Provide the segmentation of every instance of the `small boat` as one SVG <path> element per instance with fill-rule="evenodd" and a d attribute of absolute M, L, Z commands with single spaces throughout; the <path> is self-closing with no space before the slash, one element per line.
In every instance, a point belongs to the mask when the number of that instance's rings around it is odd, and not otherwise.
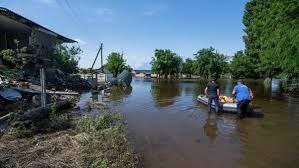
<path fill-rule="evenodd" d="M 219 102 L 221 111 L 226 112 L 237 113 L 237 103 L 227 103 Z M 198 101 L 206 105 L 208 105 L 208 97 L 204 95 L 199 95 L 197 98 Z M 212 104 L 212 108 L 215 109 L 215 104 L 213 100 Z"/>
<path fill-rule="evenodd" d="M 219 108 L 221 112 L 230 113 L 236 114 L 238 110 L 237 109 L 237 103 L 223 102 L 219 102 L 220 108 Z M 249 105 L 248 108 L 247 117 L 253 117 L 260 118 L 264 117 L 264 114 L 261 112 L 254 111 L 254 107 L 251 105 Z M 198 95 L 197 100 L 202 103 L 206 105 L 208 105 L 208 97 L 204 95 Z M 215 104 L 213 100 L 212 104 L 212 108 L 215 109 Z"/>

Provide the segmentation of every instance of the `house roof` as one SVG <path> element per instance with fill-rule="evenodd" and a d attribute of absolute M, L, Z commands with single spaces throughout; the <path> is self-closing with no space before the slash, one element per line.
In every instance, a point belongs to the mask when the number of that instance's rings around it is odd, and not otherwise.
<path fill-rule="evenodd" d="M 75 40 L 65 37 L 57 33 L 42 26 L 20 15 L 6 8 L 0 7 L 0 15 L 4 16 L 17 22 L 25 25 L 31 28 L 32 29 L 37 29 L 37 30 L 51 35 L 56 37 L 58 39 L 64 41 L 62 42 L 71 43 L 77 42 Z"/>

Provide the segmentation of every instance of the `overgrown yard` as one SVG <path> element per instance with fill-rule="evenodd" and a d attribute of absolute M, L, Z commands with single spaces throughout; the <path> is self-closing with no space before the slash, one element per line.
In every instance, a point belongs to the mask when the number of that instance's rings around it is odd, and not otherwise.
<path fill-rule="evenodd" d="M 52 112 L 50 115 L 48 125 L 50 127 L 47 133 L 40 134 L 34 133 L 30 130 L 22 129 L 14 126 L 1 134 L 0 151 L 0 168 L 21 167 L 32 168 L 41 167 L 51 167 L 90 168 L 121 167 L 132 168 L 137 167 L 137 158 L 128 144 L 124 131 L 124 127 L 118 115 L 107 112 L 103 112 L 96 116 L 84 117 L 75 121 L 71 121 L 66 114 L 57 115 Z M 71 122 L 69 128 L 62 130 L 60 129 L 65 123 L 63 122 Z M 31 131 L 31 135 L 27 133 Z"/>

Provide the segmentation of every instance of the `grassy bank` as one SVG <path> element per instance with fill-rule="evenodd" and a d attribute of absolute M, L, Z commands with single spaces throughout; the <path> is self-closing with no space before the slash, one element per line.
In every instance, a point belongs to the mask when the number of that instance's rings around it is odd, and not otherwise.
<path fill-rule="evenodd" d="M 21 167 L 33 168 L 38 167 L 54 167 L 91 168 L 120 167 L 132 168 L 137 166 L 137 160 L 127 141 L 124 131 L 124 126 L 121 121 L 119 116 L 108 112 L 102 112 L 96 116 L 84 117 L 75 121 L 70 119 L 66 113 L 58 114 L 55 110 L 50 115 L 47 124 L 48 128 L 47 132 L 40 133 L 30 130 L 27 128 L 13 125 L 1 135 L 0 146 L 0 168 Z M 64 126 L 68 124 L 68 128 Z"/>

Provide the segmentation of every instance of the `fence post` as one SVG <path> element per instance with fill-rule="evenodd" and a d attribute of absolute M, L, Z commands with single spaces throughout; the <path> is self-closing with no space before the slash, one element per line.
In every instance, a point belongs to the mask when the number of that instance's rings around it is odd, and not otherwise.
<path fill-rule="evenodd" d="M 46 81 L 45 74 L 45 69 L 42 67 L 40 70 L 40 76 L 41 92 L 41 104 L 42 108 L 45 108 L 46 106 L 46 83 L 45 79 Z"/>

